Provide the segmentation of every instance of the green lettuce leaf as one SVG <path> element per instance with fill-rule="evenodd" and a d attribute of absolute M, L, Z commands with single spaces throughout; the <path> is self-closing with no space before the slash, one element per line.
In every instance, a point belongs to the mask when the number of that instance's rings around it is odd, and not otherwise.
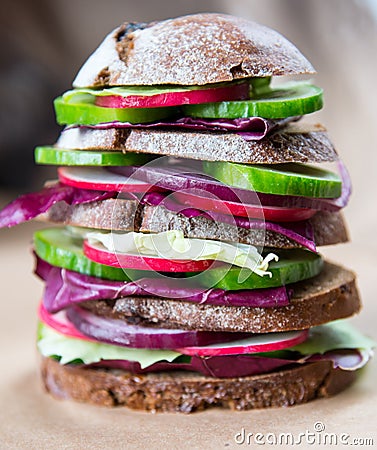
<path fill-rule="evenodd" d="M 170 350 L 160 350 L 138 349 L 130 348 L 108 344 L 87 341 L 71 337 L 67 337 L 40 322 L 38 326 L 37 341 L 37 347 L 40 353 L 46 357 L 58 357 L 61 364 L 67 364 L 75 361 L 80 360 L 85 364 L 89 364 L 97 362 L 101 360 L 125 360 L 136 361 L 140 363 L 141 369 L 163 360 L 171 362 L 181 354 Z"/>
<path fill-rule="evenodd" d="M 376 344 L 372 339 L 364 335 L 346 321 L 344 320 L 339 320 L 311 328 L 310 331 L 309 338 L 304 342 L 289 349 L 291 350 L 300 352 L 303 355 L 318 354 L 322 354 L 328 351 L 343 349 L 348 349 L 371 350 Z"/>
<path fill-rule="evenodd" d="M 126 360 L 139 362 L 142 369 L 160 361 L 166 361 L 171 362 L 182 356 L 180 353 L 169 350 L 134 349 L 108 344 L 85 341 L 77 338 L 67 337 L 40 322 L 38 326 L 37 345 L 39 352 L 46 357 L 53 357 L 59 360 L 61 364 L 66 364 L 79 361 L 89 364 L 105 360 Z M 311 328 L 308 340 L 303 343 L 281 351 L 259 353 L 255 355 L 266 357 L 290 359 L 294 353 L 299 352 L 303 356 L 308 356 L 314 354 L 322 354 L 331 350 L 348 349 L 356 349 L 369 354 L 363 363 L 364 365 L 372 354 L 372 349 L 377 344 L 371 339 L 363 335 L 346 321 L 342 320 Z"/>
<path fill-rule="evenodd" d="M 195 238 L 186 238 L 181 230 L 169 230 L 164 232 L 147 234 L 134 232 L 124 233 L 90 232 L 86 236 L 90 244 L 98 245 L 98 242 L 109 251 L 114 252 L 146 255 L 150 255 L 169 259 L 178 260 L 182 259 L 189 260 L 216 260 L 220 261 L 251 270 L 260 276 L 268 275 L 273 276 L 268 270 L 269 262 L 273 260 L 278 261 L 278 256 L 270 252 L 264 259 L 258 252 L 257 248 L 251 245 L 236 243 L 233 244 L 219 241 Z"/>

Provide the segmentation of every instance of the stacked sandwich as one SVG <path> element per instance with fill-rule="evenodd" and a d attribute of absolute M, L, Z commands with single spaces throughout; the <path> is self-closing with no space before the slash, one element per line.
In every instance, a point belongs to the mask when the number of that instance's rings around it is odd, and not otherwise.
<path fill-rule="evenodd" d="M 34 218 L 60 225 L 34 233 L 35 273 L 46 283 L 39 311 L 38 345 L 44 385 L 53 396 L 104 405 L 121 405 L 145 410 L 190 412 L 210 406 L 228 407 L 239 410 L 296 404 L 337 393 L 349 385 L 371 356 L 371 342 L 341 319 L 359 312 L 360 304 L 353 272 L 322 260 L 317 246 L 347 242 L 347 233 L 340 210 L 346 205 L 351 191 L 348 175 L 322 125 L 307 125 L 300 118 L 322 108 L 322 90 L 306 81 L 284 82 L 284 76 L 314 74 L 312 66 L 291 43 L 274 31 L 242 19 L 216 14 L 199 14 L 153 23 L 125 23 L 109 34 L 76 76 L 74 88 L 55 100 L 57 122 L 65 127 L 55 146 L 36 148 L 35 157 L 38 164 L 58 165 L 58 181 L 47 183 L 41 191 L 20 197 L 0 212 L 0 226 L 10 226 Z M 322 167 L 326 162 L 333 165 L 331 172 Z"/>

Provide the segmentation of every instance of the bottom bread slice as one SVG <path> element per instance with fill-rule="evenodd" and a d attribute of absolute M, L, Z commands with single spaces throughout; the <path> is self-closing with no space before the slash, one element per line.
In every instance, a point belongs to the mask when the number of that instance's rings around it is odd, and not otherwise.
<path fill-rule="evenodd" d="M 307 363 L 266 374 L 245 377 L 225 379 L 207 377 L 191 372 L 161 372 L 138 375 L 120 370 L 76 367 L 72 365 L 62 365 L 50 358 L 42 358 L 41 365 L 42 380 L 46 390 L 59 399 L 70 399 L 81 402 L 105 406 L 125 406 L 130 408 L 148 411 L 180 412 L 188 413 L 214 406 L 239 410 L 273 407 L 285 407 L 304 403 L 314 399 L 334 395 L 343 390 L 355 380 L 357 372 L 334 369 L 331 361 L 322 361 Z"/>

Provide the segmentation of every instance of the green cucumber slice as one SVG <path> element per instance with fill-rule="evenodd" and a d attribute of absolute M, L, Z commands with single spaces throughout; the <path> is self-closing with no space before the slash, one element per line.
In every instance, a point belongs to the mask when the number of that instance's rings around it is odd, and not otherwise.
<path fill-rule="evenodd" d="M 313 277 L 319 274 L 323 266 L 323 261 L 320 255 L 315 253 L 304 250 L 277 251 L 279 258 L 279 262 L 271 262 L 268 270 L 272 273 L 272 277 L 265 276 L 261 277 L 247 269 L 243 269 L 238 267 L 220 267 L 204 271 L 199 275 L 194 278 L 201 286 L 208 288 L 219 288 L 227 290 L 235 290 L 269 288 L 282 286 L 293 283 Z"/>
<path fill-rule="evenodd" d="M 76 150 L 72 149 L 67 149 L 50 146 L 40 146 L 35 149 L 34 155 L 36 164 L 75 166 L 117 166 L 142 165 L 156 158 L 154 155 L 105 151 Z"/>
<path fill-rule="evenodd" d="M 323 90 L 317 86 L 304 82 L 292 82 L 273 88 L 267 88 L 252 90 L 250 100 L 236 101 L 231 101 L 182 106 L 184 114 L 192 117 L 205 118 L 227 118 L 232 119 L 250 117 L 259 117 L 271 119 L 275 119 L 305 115 L 320 110 L 323 106 Z"/>
<path fill-rule="evenodd" d="M 240 188 L 252 190 L 257 192 L 270 194 L 299 196 L 321 198 L 335 198 L 341 196 L 342 183 L 337 174 L 329 171 L 308 165 L 296 163 L 292 163 L 268 165 L 252 165 L 224 162 L 203 162 L 203 169 L 205 173 L 228 185 Z"/>
<path fill-rule="evenodd" d="M 144 108 L 108 108 L 96 106 L 93 102 L 95 97 L 88 94 L 82 96 L 80 100 L 73 103 L 68 102 L 62 97 L 55 98 L 54 105 L 57 122 L 61 125 L 75 124 L 82 125 L 93 125 L 103 123 L 116 121 L 134 123 L 146 123 L 164 119 L 175 115 L 178 110 L 174 107 Z"/>
<path fill-rule="evenodd" d="M 37 255 L 42 259 L 55 266 L 78 272 L 84 274 L 111 280 L 120 281 L 131 281 L 122 269 L 108 266 L 96 263 L 90 260 L 83 254 L 82 247 L 82 239 L 78 237 L 74 237 L 71 233 L 64 228 L 51 228 L 38 231 L 34 233 L 34 248 Z"/>

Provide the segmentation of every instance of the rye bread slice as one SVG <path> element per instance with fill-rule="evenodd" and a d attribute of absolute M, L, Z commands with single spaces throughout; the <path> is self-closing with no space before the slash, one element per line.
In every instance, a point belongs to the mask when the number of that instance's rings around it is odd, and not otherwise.
<path fill-rule="evenodd" d="M 109 230 L 113 229 L 128 232 L 138 229 L 140 221 L 138 207 L 138 202 L 134 200 L 128 200 L 106 199 L 106 200 L 76 205 L 69 205 L 64 202 L 59 202 L 54 205 L 45 213 L 38 216 L 39 220 L 60 224 L 67 225 L 98 229 Z"/>
<path fill-rule="evenodd" d="M 305 329 L 318 325 L 354 315 L 360 310 L 361 306 L 354 273 L 334 264 L 325 262 L 323 270 L 318 276 L 289 286 L 293 293 L 288 306 L 268 308 L 254 308 L 242 306 L 217 306 L 205 304 L 200 304 L 167 298 L 147 297 L 126 297 L 113 301 L 104 300 L 81 303 L 82 307 L 100 315 L 124 320 L 134 323 L 165 328 L 177 328 L 193 330 L 243 332 L 262 333 Z"/>
<path fill-rule="evenodd" d="M 312 125 L 291 123 L 259 141 L 248 141 L 236 133 L 226 132 L 196 132 L 184 130 L 134 129 L 111 128 L 107 129 L 94 129 L 82 127 L 68 128 L 61 133 L 57 146 L 63 148 L 95 150 L 93 149 L 129 152 L 137 152 L 180 157 L 201 160 L 259 164 L 271 164 L 292 162 L 303 163 L 314 163 L 331 162 L 338 159 L 338 155 L 325 130 L 321 125 Z"/>
<path fill-rule="evenodd" d="M 258 230 L 249 230 L 232 225 L 213 221 L 211 219 L 201 216 L 189 218 L 181 214 L 174 213 L 161 206 L 145 206 L 142 216 L 140 231 L 145 232 L 160 232 L 168 230 L 182 230 L 185 236 L 192 238 L 214 239 L 222 241 L 234 242 L 238 242 L 247 244 L 277 248 L 296 248 L 300 246 L 296 242 L 281 234 L 268 230 L 265 233 Z M 348 238 L 347 231 L 342 213 L 338 212 L 331 213 L 322 211 L 317 213 L 305 223 L 312 229 L 315 242 L 317 246 L 330 245 L 347 242 Z"/>
<path fill-rule="evenodd" d="M 202 85 L 233 80 L 248 77 L 263 77 L 275 75 L 286 75 L 314 73 L 313 67 L 292 43 L 275 31 L 250 21 L 228 15 L 207 13 L 190 15 L 151 23 L 124 23 L 110 33 L 82 67 L 73 83 L 74 87 L 114 85 L 162 85 L 167 84 L 190 85 Z"/>
<path fill-rule="evenodd" d="M 108 199 L 102 201 L 72 206 L 62 202 L 57 203 L 50 208 L 48 212 L 39 216 L 39 220 L 50 222 L 63 225 L 79 226 L 98 229 L 121 231 L 159 232 L 169 230 L 182 230 L 186 237 L 194 238 L 215 239 L 222 241 L 237 242 L 268 247 L 289 249 L 300 247 L 297 243 L 283 235 L 271 231 L 261 232 L 257 230 L 249 230 L 213 221 L 204 217 L 197 217 L 189 218 L 169 211 L 165 208 L 160 206 L 137 206 L 137 202 L 133 200 L 115 199 Z M 348 241 L 347 230 L 341 213 L 318 212 L 312 218 L 307 221 L 307 226 L 312 228 L 315 242 L 317 246 L 331 245 Z"/>
<path fill-rule="evenodd" d="M 92 369 L 61 365 L 51 358 L 43 358 L 41 362 L 42 379 L 45 389 L 57 399 L 70 399 L 80 402 L 109 407 L 120 406 L 154 412 L 175 412 L 188 413 L 214 407 L 229 408 L 233 410 L 246 410 L 273 407 L 285 407 L 305 403 L 317 398 L 333 396 L 346 388 L 356 379 L 357 372 L 334 369 L 331 361 L 321 361 L 266 374 L 239 378 L 222 379 L 206 377 L 190 372 L 165 372 L 137 375 L 119 370 Z"/>

